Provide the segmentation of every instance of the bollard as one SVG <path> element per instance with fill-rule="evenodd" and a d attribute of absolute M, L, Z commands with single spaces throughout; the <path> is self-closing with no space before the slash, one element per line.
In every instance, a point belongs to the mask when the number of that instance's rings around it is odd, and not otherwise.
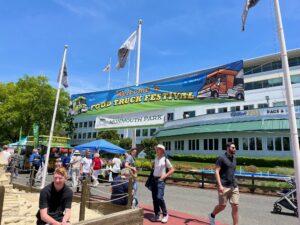
<path fill-rule="evenodd" d="M 82 181 L 82 186 L 81 197 L 80 210 L 79 217 L 79 221 L 81 221 L 85 219 L 85 205 L 86 201 L 87 185 L 87 181 L 86 179 Z"/>
<path fill-rule="evenodd" d="M 128 197 L 127 208 L 130 209 L 131 209 L 132 205 L 133 197 L 132 193 L 133 189 L 133 180 L 132 175 L 129 179 L 128 188 Z"/>
<path fill-rule="evenodd" d="M 2 215 L 3 209 L 4 200 L 5 188 L 4 186 L 0 186 L 0 224 L 3 224 L 1 223 L 2 219 Z"/>

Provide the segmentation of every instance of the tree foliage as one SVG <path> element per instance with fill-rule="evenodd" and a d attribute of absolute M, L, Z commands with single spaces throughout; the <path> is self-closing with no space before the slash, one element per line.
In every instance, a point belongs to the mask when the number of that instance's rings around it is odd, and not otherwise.
<path fill-rule="evenodd" d="M 149 159 L 153 159 L 155 156 L 155 147 L 158 143 L 157 139 L 153 138 L 149 139 L 151 138 L 147 138 L 141 141 L 141 145 L 146 154 L 146 158 Z"/>
<path fill-rule="evenodd" d="M 105 131 L 100 131 L 96 139 L 99 140 L 97 139 L 113 140 L 119 140 L 120 138 L 119 133 L 118 135 L 117 130 L 103 130 Z"/>
<path fill-rule="evenodd" d="M 131 149 L 132 147 L 132 139 L 130 138 L 123 138 L 125 139 L 121 139 L 120 142 L 119 146 L 124 149 L 127 150 Z"/>
<path fill-rule="evenodd" d="M 15 83 L 0 83 L 0 143 L 2 144 L 6 142 L 13 142 L 18 140 L 20 127 L 22 127 L 23 135 L 24 136 L 32 135 L 32 126 L 34 122 L 39 123 L 39 133 L 47 135 L 50 131 L 51 124 L 56 95 L 56 89 L 52 87 L 48 82 L 48 78 L 43 76 L 32 77 L 30 76 L 26 75 Z M 61 92 L 58 107 L 54 135 L 65 135 L 66 120 L 70 98 L 69 94 L 62 89 Z"/>

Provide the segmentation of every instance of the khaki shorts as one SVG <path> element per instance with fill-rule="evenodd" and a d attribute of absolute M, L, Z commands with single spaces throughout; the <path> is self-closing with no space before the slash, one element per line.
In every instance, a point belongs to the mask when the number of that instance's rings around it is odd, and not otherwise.
<path fill-rule="evenodd" d="M 224 189 L 223 193 L 220 193 L 219 191 L 219 205 L 226 205 L 228 200 L 229 200 L 230 204 L 234 204 L 238 205 L 239 203 L 239 191 L 238 187 L 234 188 L 230 188 L 224 187 Z"/>

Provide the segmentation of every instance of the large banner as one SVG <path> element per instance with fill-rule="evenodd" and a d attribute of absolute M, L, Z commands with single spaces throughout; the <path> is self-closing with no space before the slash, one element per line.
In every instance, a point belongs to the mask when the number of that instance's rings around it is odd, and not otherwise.
<path fill-rule="evenodd" d="M 69 113 L 72 115 L 82 114 L 105 115 L 120 114 L 147 111 L 186 106 L 203 104 L 220 103 L 245 99 L 244 98 L 243 61 L 238 61 L 229 64 L 206 70 L 178 76 L 172 78 L 168 78 L 153 82 L 145 83 L 139 86 L 134 86 L 113 90 L 80 94 L 71 95 L 72 102 Z"/>

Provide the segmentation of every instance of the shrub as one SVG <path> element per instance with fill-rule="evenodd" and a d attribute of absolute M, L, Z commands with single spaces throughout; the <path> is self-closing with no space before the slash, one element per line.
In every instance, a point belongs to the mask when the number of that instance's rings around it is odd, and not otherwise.
<path fill-rule="evenodd" d="M 294 176 L 295 172 L 295 170 L 291 168 L 284 168 L 276 166 L 275 168 L 271 168 L 269 171 L 269 173 L 274 174 L 278 174 L 285 175 Z"/>
<path fill-rule="evenodd" d="M 245 166 L 244 169 L 245 172 L 257 173 L 258 172 L 258 168 L 256 166 L 252 165 L 248 166 Z"/>
<path fill-rule="evenodd" d="M 180 170 L 187 171 L 192 169 L 193 167 L 191 165 L 185 164 L 177 164 L 175 165 L 174 166 L 175 170 Z"/>
<path fill-rule="evenodd" d="M 145 161 L 143 161 L 142 166 L 144 168 L 150 170 L 152 169 L 152 162 L 149 160 Z"/>

